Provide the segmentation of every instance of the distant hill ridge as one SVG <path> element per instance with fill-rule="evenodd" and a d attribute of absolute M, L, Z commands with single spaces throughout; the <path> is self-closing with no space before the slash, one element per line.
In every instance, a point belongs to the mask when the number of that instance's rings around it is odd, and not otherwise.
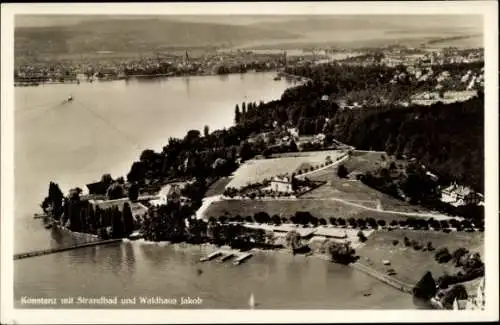
<path fill-rule="evenodd" d="M 441 42 L 447 38 L 455 38 L 455 42 L 464 41 L 472 35 L 482 32 L 482 20 L 476 16 L 439 15 L 363 15 L 275 16 L 260 16 L 256 17 L 232 15 L 218 16 L 141 16 L 53 15 L 51 16 L 16 16 L 15 45 L 16 59 L 22 57 L 90 54 L 100 51 L 109 51 L 119 53 L 142 53 L 184 47 L 208 47 L 243 48 L 264 46 L 284 49 L 289 48 L 306 47 L 311 44 L 330 46 L 338 45 L 355 47 L 400 42 L 414 43 L 418 45 L 422 41 L 437 40 Z"/>
<path fill-rule="evenodd" d="M 243 26 L 213 23 L 172 21 L 156 19 L 112 19 L 108 20 L 99 20 L 83 21 L 75 24 L 54 26 L 32 27 L 17 27 L 15 33 L 15 55 L 27 55 L 34 52 L 38 54 L 58 54 L 89 53 L 102 50 L 118 52 L 145 51 L 159 50 L 166 47 L 179 46 L 230 46 L 243 42 L 261 40 L 279 40 L 296 38 L 300 35 L 280 30 L 272 30 L 260 28 L 256 26 Z"/>

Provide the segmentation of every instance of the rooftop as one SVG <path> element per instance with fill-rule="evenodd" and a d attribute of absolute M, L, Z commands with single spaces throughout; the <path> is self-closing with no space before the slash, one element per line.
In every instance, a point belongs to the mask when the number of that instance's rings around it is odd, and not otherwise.
<path fill-rule="evenodd" d="M 100 209 L 104 210 L 116 207 L 119 211 L 123 211 L 125 203 L 128 203 L 132 212 L 133 217 L 135 218 L 144 216 L 147 212 L 148 208 L 142 204 L 138 202 L 132 202 L 127 198 L 122 198 L 114 200 L 89 200 L 89 203 L 95 207 L 99 207 Z"/>

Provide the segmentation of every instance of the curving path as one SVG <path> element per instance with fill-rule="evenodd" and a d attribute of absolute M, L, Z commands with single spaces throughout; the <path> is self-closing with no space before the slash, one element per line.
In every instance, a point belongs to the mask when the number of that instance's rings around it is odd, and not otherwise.
<path fill-rule="evenodd" d="M 448 220 L 452 219 L 463 220 L 463 218 L 454 216 L 450 216 L 438 213 L 430 213 L 408 212 L 389 210 L 384 210 L 380 201 L 380 200 L 374 201 L 378 204 L 376 208 L 372 208 L 356 203 L 351 200 L 347 200 L 338 198 L 327 198 L 323 199 L 313 198 L 300 198 L 300 200 L 319 200 L 317 201 L 325 200 L 329 200 L 352 206 L 369 211 L 405 216 L 410 216 L 424 218 L 433 218 L 437 220 Z M 204 198 L 202 205 L 196 212 L 196 218 L 201 219 L 204 213 L 212 203 L 225 200 L 243 200 L 240 198 L 228 198 L 221 195 L 212 196 Z M 296 176 L 298 178 L 304 177 L 330 168 L 348 159 L 350 155 L 346 154 L 343 157 L 327 166 Z M 298 198 L 291 197 L 279 198 L 265 198 L 259 200 L 299 200 Z M 369 151 L 355 150 L 359 152 L 379 152 L 375 151 Z"/>
<path fill-rule="evenodd" d="M 382 212 L 390 214 L 419 217 L 426 218 L 433 218 L 437 220 L 442 220 L 457 219 L 461 220 L 463 218 L 449 216 L 437 213 L 426 213 L 412 212 L 408 212 L 389 210 L 384 210 L 379 206 L 376 208 L 372 208 L 359 204 L 355 203 L 351 201 L 337 198 L 317 199 L 311 198 L 310 200 L 328 200 L 340 202 L 340 203 L 353 206 L 364 209 L 369 211 L 378 212 Z M 307 198 L 302 198 L 302 200 L 308 200 Z"/>
<path fill-rule="evenodd" d="M 212 196 L 203 198 L 201 207 L 196 211 L 195 215 L 196 219 L 202 219 L 204 213 L 212 203 L 224 200 L 223 196 L 221 195 L 214 195 L 216 196 Z"/>
<path fill-rule="evenodd" d="M 447 220 L 454 219 L 461 220 L 464 218 L 449 216 L 437 213 L 430 213 L 408 212 L 389 210 L 382 210 L 378 208 L 372 208 L 347 200 L 336 198 L 327 198 L 323 199 L 313 198 L 300 198 L 300 199 L 288 197 L 289 198 L 271 198 L 257 199 L 255 200 L 268 201 L 293 201 L 300 200 L 323 201 L 334 201 L 338 202 L 342 204 L 348 205 L 369 211 L 377 212 L 381 212 L 389 214 L 426 218 L 433 218 L 436 220 Z M 202 206 L 197 210 L 196 215 L 196 219 L 201 219 L 204 213 L 212 203 L 220 201 L 229 200 L 244 200 L 239 198 L 226 198 L 220 194 L 216 196 L 208 197 L 203 199 Z"/>

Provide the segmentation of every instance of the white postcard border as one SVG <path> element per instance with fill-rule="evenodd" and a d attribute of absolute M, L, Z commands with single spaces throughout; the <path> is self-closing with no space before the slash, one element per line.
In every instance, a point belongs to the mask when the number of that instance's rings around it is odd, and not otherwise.
<path fill-rule="evenodd" d="M 323 2 L 265 3 L 164 3 L 148 4 L 144 3 L 72 4 L 2 4 L 1 20 L 2 28 L 1 148 L 1 294 L 1 322 L 6 324 L 57 323 L 67 324 L 76 323 L 205 323 L 310 322 L 367 322 L 466 321 L 485 321 L 498 319 L 498 124 L 498 5 L 496 1 L 375 2 L 353 2 L 328 3 Z M 14 182 L 13 173 L 13 32 L 14 14 L 162 14 L 254 14 L 259 15 L 368 14 L 479 14 L 484 16 L 485 66 L 485 198 L 486 213 L 485 252 L 487 287 L 486 311 L 433 311 L 411 310 L 388 311 L 362 310 L 296 310 L 288 311 L 256 310 L 129 310 L 29 310 L 13 308 L 13 195 Z"/>

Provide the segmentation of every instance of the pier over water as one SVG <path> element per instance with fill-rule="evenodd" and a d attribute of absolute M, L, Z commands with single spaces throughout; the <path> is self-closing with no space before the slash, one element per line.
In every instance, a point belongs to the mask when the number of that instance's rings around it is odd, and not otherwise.
<path fill-rule="evenodd" d="M 16 254 L 14 256 L 14 260 L 24 259 L 27 258 L 41 256 L 61 252 L 94 246 L 110 244 L 115 243 L 122 242 L 122 239 L 110 239 L 108 240 L 104 240 L 86 243 L 67 247 L 38 250 L 24 253 Z"/>

